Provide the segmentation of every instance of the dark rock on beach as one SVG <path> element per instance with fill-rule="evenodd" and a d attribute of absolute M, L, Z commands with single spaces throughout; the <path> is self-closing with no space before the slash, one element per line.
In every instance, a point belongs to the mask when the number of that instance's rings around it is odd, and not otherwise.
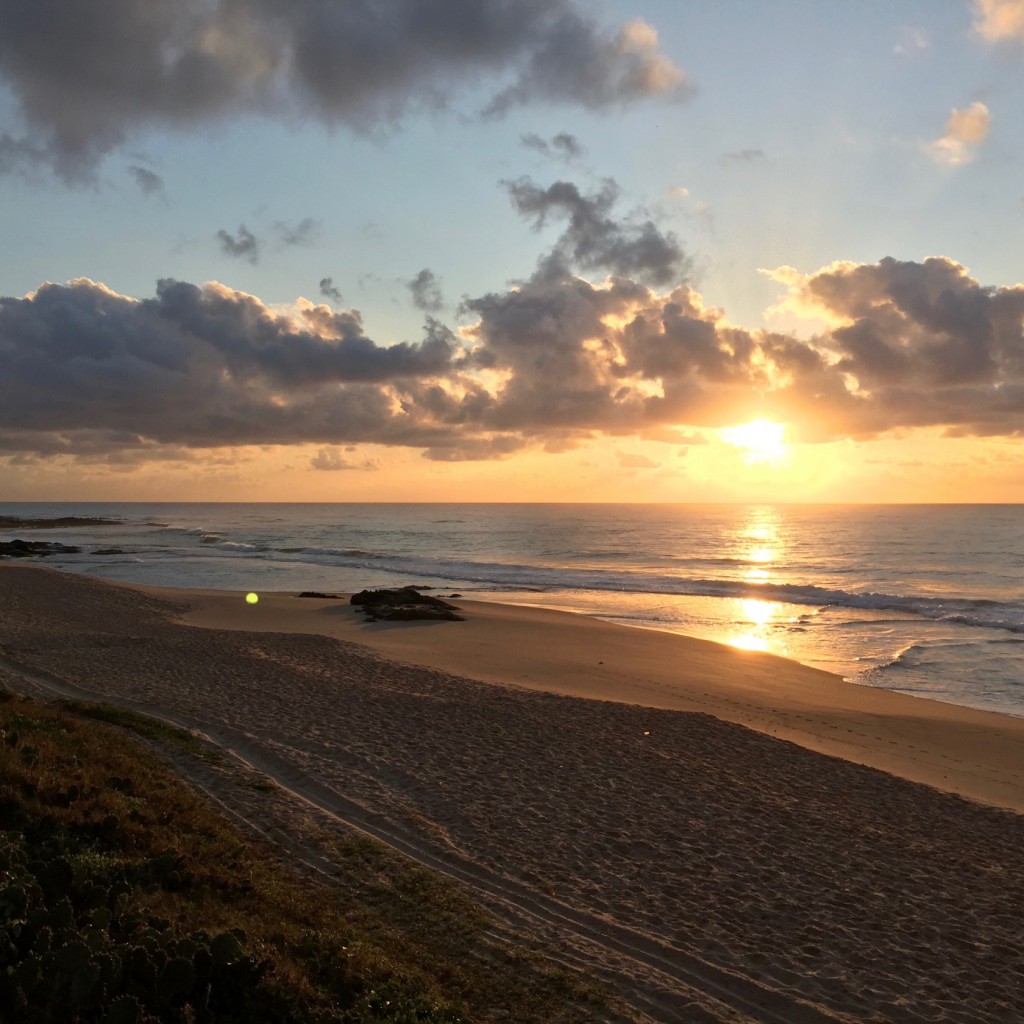
<path fill-rule="evenodd" d="M 26 541 L 19 539 L 0 543 L 0 558 L 7 557 L 13 558 L 40 557 L 56 554 L 64 554 L 79 553 L 81 548 L 53 542 L 33 541 Z"/>
<path fill-rule="evenodd" d="M 339 599 L 341 595 L 314 591 L 303 591 L 298 594 L 298 597 L 303 598 L 330 599 Z"/>
<path fill-rule="evenodd" d="M 412 586 L 394 589 L 365 590 L 353 595 L 350 600 L 351 605 L 361 606 L 370 621 L 384 620 L 393 621 L 416 620 L 445 620 L 462 621 L 462 616 L 456 614 L 457 610 L 454 606 L 438 598 L 421 593 L 418 588 Z"/>

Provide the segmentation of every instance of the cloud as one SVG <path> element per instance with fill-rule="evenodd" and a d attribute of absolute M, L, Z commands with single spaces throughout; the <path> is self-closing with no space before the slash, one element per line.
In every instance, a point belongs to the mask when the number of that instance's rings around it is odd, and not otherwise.
<path fill-rule="evenodd" d="M 660 464 L 641 454 L 616 451 L 616 457 L 619 463 L 620 467 L 628 469 L 643 469 L 658 468 Z"/>
<path fill-rule="evenodd" d="M 491 116 L 504 114 L 513 107 L 540 100 L 553 100 L 572 103 L 590 109 L 621 106 L 656 95 L 684 101 L 694 94 L 695 88 L 684 72 L 658 51 L 658 36 L 656 30 L 640 18 L 627 22 L 614 36 L 599 30 L 573 7 L 563 4 L 561 13 L 550 22 L 546 34 L 533 51 L 517 81 L 497 95 L 485 110 Z"/>
<path fill-rule="evenodd" d="M 759 148 L 746 148 L 741 150 L 728 152 L 722 155 L 721 160 L 722 164 L 739 163 L 751 163 L 766 160 L 767 156 L 763 150 Z"/>
<path fill-rule="evenodd" d="M 549 139 L 545 139 L 535 133 L 525 133 L 520 138 L 521 142 L 525 147 L 533 150 L 544 156 L 556 159 L 566 163 L 570 163 L 581 158 L 585 154 L 585 150 L 576 137 L 566 132 L 560 132 Z"/>
<path fill-rule="evenodd" d="M 901 32 L 900 41 L 893 47 L 893 52 L 898 55 L 908 55 L 921 52 L 929 48 L 930 42 L 928 35 L 924 30 L 911 26 L 904 26 Z"/>
<path fill-rule="evenodd" d="M 322 296 L 331 300 L 336 303 L 340 304 L 344 301 L 341 291 L 334 285 L 332 277 L 323 277 L 319 283 L 319 291 Z"/>
<path fill-rule="evenodd" d="M 164 190 L 164 182 L 160 175 L 148 169 L 138 165 L 133 165 L 128 168 L 129 173 L 133 178 L 142 193 L 146 195 L 162 194 Z"/>
<path fill-rule="evenodd" d="M 274 228 L 278 236 L 279 241 L 282 246 L 309 246 L 315 241 L 319 234 L 321 226 L 320 222 L 309 216 L 294 225 L 290 225 L 282 221 L 274 222 Z"/>
<path fill-rule="evenodd" d="M 524 449 L 564 450 L 599 436 L 640 438 L 676 445 L 702 443 L 700 431 L 760 416 L 786 421 L 801 441 L 875 437 L 917 427 L 941 428 L 948 434 L 1021 436 L 1024 431 L 1024 286 L 984 287 L 956 262 L 938 256 L 921 262 L 838 263 L 804 276 L 791 269 L 782 276 L 801 311 L 820 314 L 832 327 L 808 341 L 786 333 L 738 328 L 684 284 L 663 295 L 621 276 L 598 284 L 571 275 L 555 278 L 540 270 L 516 287 L 466 300 L 463 311 L 473 319 L 459 338 L 438 321 L 428 320 L 421 340 L 382 347 L 366 335 L 359 313 L 300 301 L 287 314 L 225 285 L 161 281 L 153 298 L 134 299 L 87 280 L 45 285 L 24 298 L 0 298 L 0 450 L 9 455 L 140 461 L 150 452 L 196 452 L 228 446 L 318 444 L 317 469 L 360 467 L 334 447 L 367 443 L 415 448 L 435 462 L 507 458 Z"/>
<path fill-rule="evenodd" d="M 600 270 L 656 284 L 667 284 L 681 279 L 689 270 L 689 261 L 673 233 L 660 231 L 651 220 L 616 219 L 611 215 L 620 191 L 614 180 L 606 180 L 599 192 L 586 196 L 571 182 L 557 181 L 545 190 L 524 177 L 504 184 L 517 211 L 532 220 L 536 229 L 543 227 L 551 216 L 568 221 L 566 229 L 544 260 L 548 273 L 557 276 L 566 274 L 573 267 L 585 270 Z"/>
<path fill-rule="evenodd" d="M 424 457 L 431 461 L 442 462 L 456 462 L 506 459 L 523 449 L 526 445 L 523 439 L 514 435 L 498 435 L 480 438 L 469 438 L 429 447 L 423 452 Z"/>
<path fill-rule="evenodd" d="M 642 20 L 628 22 L 617 31 L 596 22 L 582 0 L 536 0 L 515 4 L 502 0 L 370 0 L 363 3 L 280 3 L 275 0 L 179 0 L 173 3 L 144 0 L 109 0 L 97 5 L 61 0 L 0 0 L 0 78 L 18 103 L 22 133 L 0 136 L 0 165 L 42 161 L 71 183 L 91 179 L 100 160 L 135 134 L 159 128 L 183 129 L 250 113 L 291 122 L 298 116 L 363 132 L 396 125 L 409 111 L 448 107 L 464 85 L 478 92 L 491 80 L 498 92 L 486 105 L 492 115 L 525 103 L 566 103 L 591 109 L 617 107 L 654 97 L 684 98 L 694 91 L 684 72 L 659 50 L 656 31 Z"/>
<path fill-rule="evenodd" d="M 380 469 L 380 460 L 366 459 L 360 462 L 353 462 L 345 458 L 337 447 L 325 447 L 321 448 L 310 461 L 310 468 L 322 471 L 376 471 Z"/>
<path fill-rule="evenodd" d="M 146 442 L 201 448 L 243 444 L 377 440 L 386 443 L 433 443 L 442 434 L 426 415 L 402 409 L 408 395 L 430 387 L 435 378 L 452 374 L 457 341 L 442 326 L 430 321 L 420 342 L 380 346 L 365 335 L 358 313 L 299 302 L 289 316 L 272 310 L 255 297 L 214 283 L 201 286 L 170 280 L 159 281 L 155 297 L 141 300 L 124 296 L 85 278 L 64 285 L 46 284 L 25 298 L 0 298 L 0 434 L 35 435 L 44 446 L 55 437 L 85 437 L 116 450 Z"/>
<path fill-rule="evenodd" d="M 1024 0 L 975 0 L 973 30 L 989 43 L 1015 42 L 1024 44 Z"/>
<path fill-rule="evenodd" d="M 809 410 L 814 387 L 820 399 L 830 393 L 836 403 L 835 416 L 818 418 L 834 433 L 869 436 L 899 427 L 942 426 L 968 434 L 1019 434 L 1024 420 L 1024 285 L 996 288 L 981 286 L 963 266 L 943 256 L 916 263 L 885 258 L 876 264 L 838 263 L 805 277 L 790 277 L 789 287 L 805 311 L 819 310 L 835 326 L 816 346 L 778 337 L 761 347 L 777 371 L 789 375 L 789 393 L 796 403 Z"/>
<path fill-rule="evenodd" d="M 784 420 L 802 441 L 874 437 L 921 426 L 966 435 L 1024 436 L 1024 285 L 985 286 L 954 260 L 838 262 L 808 274 L 782 267 L 770 274 L 787 291 L 781 307 L 824 324 L 814 337 L 736 326 L 678 277 L 687 264 L 677 244 L 646 221 L 616 217 L 614 183 L 588 196 L 566 181 L 543 189 L 524 179 L 507 186 L 518 209 L 538 226 L 553 218 L 567 224 L 531 275 L 499 290 L 463 299 L 459 334 L 429 316 L 418 340 L 386 345 L 372 340 L 357 309 L 337 310 L 300 299 L 288 310 L 222 284 L 161 280 L 153 297 L 131 298 L 85 278 L 64 285 L 45 283 L 27 296 L 0 298 L 0 452 L 27 458 L 145 459 L 147 452 L 196 452 L 233 446 L 314 444 L 318 470 L 358 465 L 335 447 L 368 443 L 415 448 L 434 461 L 506 458 L 525 449 L 563 451 L 603 435 L 680 445 L 701 443 L 703 431 L 757 417 Z M 427 302 L 437 279 L 426 267 L 416 278 Z M 580 268 L 611 272 L 595 283 L 580 274 Z"/>
<path fill-rule="evenodd" d="M 223 229 L 218 230 L 215 237 L 219 240 L 222 252 L 233 257 L 246 260 L 254 265 L 259 262 L 261 246 L 260 241 L 241 223 L 236 236 Z"/>
<path fill-rule="evenodd" d="M 954 166 L 962 165 L 971 162 L 976 158 L 978 148 L 987 136 L 991 121 L 991 115 L 986 105 L 980 102 L 974 102 L 969 107 L 960 109 L 953 108 L 950 113 L 943 136 L 925 146 L 925 150 L 932 159 L 938 163 Z"/>
<path fill-rule="evenodd" d="M 411 294 L 413 303 L 418 309 L 428 312 L 436 312 L 442 309 L 445 303 L 438 278 L 430 269 L 424 268 L 411 280 L 405 283 Z"/>

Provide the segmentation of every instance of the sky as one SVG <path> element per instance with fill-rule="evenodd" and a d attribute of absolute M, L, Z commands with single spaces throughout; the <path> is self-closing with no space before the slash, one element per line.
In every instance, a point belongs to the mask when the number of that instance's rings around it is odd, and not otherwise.
<path fill-rule="evenodd" d="M 0 501 L 494 501 L 839 502 L 1024 501 L 1024 0 L 104 0 L 0 0 Z"/>

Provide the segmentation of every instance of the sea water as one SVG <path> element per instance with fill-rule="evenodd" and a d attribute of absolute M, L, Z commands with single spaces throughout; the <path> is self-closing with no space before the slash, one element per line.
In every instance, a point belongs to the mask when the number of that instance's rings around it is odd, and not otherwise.
<path fill-rule="evenodd" d="M 577 611 L 622 623 L 688 634 L 792 658 L 839 674 L 853 682 L 1024 716 L 1024 505 L 809 506 L 795 505 L 335 504 L 0 504 L 0 515 L 27 517 L 96 516 L 115 521 L 111 525 L 0 532 L 0 539 L 47 539 L 82 547 L 82 553 L 46 559 L 57 568 L 107 579 L 181 587 L 265 591 L 346 591 L 408 583 L 466 595 Z"/>

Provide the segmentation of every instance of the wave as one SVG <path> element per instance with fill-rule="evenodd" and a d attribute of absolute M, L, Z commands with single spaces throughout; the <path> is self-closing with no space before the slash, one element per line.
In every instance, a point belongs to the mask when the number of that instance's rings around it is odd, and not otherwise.
<path fill-rule="evenodd" d="M 869 611 L 900 612 L 955 624 L 988 627 L 1024 634 L 1024 606 L 986 599 L 952 598 L 851 591 L 808 584 L 778 584 L 692 577 L 681 577 L 631 571 L 615 572 L 598 569 L 572 569 L 510 563 L 432 560 L 351 549 L 306 548 L 294 553 L 342 568 L 372 568 L 400 575 L 490 586 L 495 589 L 584 590 L 735 599 L 750 599 L 818 607 L 838 607 Z"/>
<path fill-rule="evenodd" d="M 868 681 L 872 677 L 896 675 L 923 669 L 929 671 L 938 665 L 949 664 L 951 652 L 955 652 L 953 658 L 963 665 L 977 660 L 980 652 L 991 647 L 1024 643 L 1024 639 L 1013 637 L 1001 638 L 986 638 L 982 640 L 945 640 L 937 642 L 911 643 L 899 651 L 890 659 L 865 670 L 862 674 Z M 908 688 L 901 683 L 899 687 L 902 691 Z M 990 658 L 985 657 L 985 663 L 990 665 Z"/>
<path fill-rule="evenodd" d="M 545 592 L 556 591 L 589 591 L 767 601 L 816 608 L 836 608 L 914 616 L 950 624 L 991 628 L 1024 635 L 1024 604 L 985 599 L 862 591 L 804 583 L 771 583 L 719 578 L 698 573 L 672 574 L 652 569 L 632 567 L 544 565 L 421 557 L 353 547 L 313 546 L 273 546 L 228 538 L 202 527 L 179 525 L 166 528 L 202 544 L 205 553 L 334 567 L 377 571 L 399 576 L 437 580 L 442 586 L 471 584 L 481 589 Z M 729 556 L 707 559 L 706 566 L 735 564 Z M 855 626 L 865 621 L 856 616 L 849 621 Z"/>

